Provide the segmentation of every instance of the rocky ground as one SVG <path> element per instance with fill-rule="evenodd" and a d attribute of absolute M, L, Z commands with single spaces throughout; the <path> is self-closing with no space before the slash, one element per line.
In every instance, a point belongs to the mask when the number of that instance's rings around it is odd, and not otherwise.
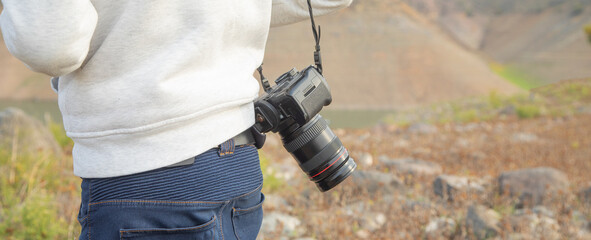
<path fill-rule="evenodd" d="M 447 103 L 401 112 L 384 120 L 383 124 L 364 129 L 333 129 L 359 166 L 353 175 L 329 192 L 321 193 L 306 177 L 283 147 L 277 134 L 269 134 L 264 148 L 260 152 L 265 179 L 265 215 L 259 239 L 548 239 L 591 239 L 591 114 L 591 79 L 565 82 L 533 91 L 529 96 L 503 98 L 491 93 L 488 99 Z M 76 216 L 79 199 L 79 179 L 72 175 L 71 144 L 59 125 L 47 120 L 45 125 L 16 109 L 0 111 L 0 176 L 5 176 L 0 183 L 0 239 L 71 239 L 79 233 Z"/>
<path fill-rule="evenodd" d="M 370 129 L 356 130 L 335 129 L 336 133 L 350 151 L 358 166 L 354 174 L 342 184 L 327 193 L 321 193 L 307 180 L 294 161 L 282 147 L 279 137 L 270 135 L 262 153 L 271 162 L 265 173 L 275 180 L 271 184 L 280 186 L 266 188 L 265 218 L 260 239 L 591 239 L 591 174 L 591 115 L 582 113 L 564 117 L 543 117 L 521 120 L 513 116 L 487 121 L 464 123 L 427 124 L 417 123 L 402 127 L 384 124 Z"/>

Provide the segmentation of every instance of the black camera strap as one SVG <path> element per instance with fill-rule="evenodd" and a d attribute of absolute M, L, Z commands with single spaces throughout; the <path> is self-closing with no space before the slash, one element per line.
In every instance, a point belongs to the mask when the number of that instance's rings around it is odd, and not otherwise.
<path fill-rule="evenodd" d="M 317 29 L 315 24 L 313 12 L 310 0 L 307 0 L 312 27 L 312 29 L 315 40 L 316 45 L 315 46 L 314 58 L 315 64 L 319 73 L 322 74 L 322 64 L 320 52 L 320 44 L 321 30 L 319 25 Z"/>
<path fill-rule="evenodd" d="M 322 74 L 322 61 L 320 51 L 320 43 L 321 31 L 320 26 L 316 27 L 312 7 L 310 0 L 307 0 L 310 18 L 312 26 L 312 30 L 315 41 L 314 61 L 317 69 L 320 74 Z M 268 81 L 264 76 L 262 72 L 263 68 L 262 67 L 263 63 L 256 69 L 259 73 L 262 86 L 266 93 L 267 91 L 271 89 L 270 85 Z"/>

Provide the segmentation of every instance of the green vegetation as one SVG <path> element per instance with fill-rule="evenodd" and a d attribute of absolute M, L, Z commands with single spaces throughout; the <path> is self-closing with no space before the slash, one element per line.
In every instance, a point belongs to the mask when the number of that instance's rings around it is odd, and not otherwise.
<path fill-rule="evenodd" d="M 516 67 L 508 65 L 505 65 L 497 63 L 491 63 L 490 66 L 491 70 L 500 76 L 512 83 L 523 89 L 528 90 L 538 86 L 538 80 L 534 77 Z"/>
<path fill-rule="evenodd" d="M 263 173 L 263 192 L 268 192 L 266 193 L 277 191 L 281 189 L 286 186 L 285 182 L 281 179 L 275 176 L 274 172 L 273 172 L 272 168 L 269 168 L 270 161 L 260 150 L 259 152 L 261 168 Z"/>
<path fill-rule="evenodd" d="M 71 174 L 71 159 L 67 158 L 60 159 L 43 152 L 20 153 L 17 146 L 12 146 L 16 142 L 9 139 L 2 139 L 0 151 L 0 196 L 0 239 L 70 239 L 78 233 L 75 215 L 73 213 L 78 206 L 73 199 L 77 199 L 79 194 L 77 186 L 79 182 L 78 178 Z"/>
<path fill-rule="evenodd" d="M 39 240 L 54 239 L 74 239 L 79 233 L 79 227 L 76 217 L 78 209 L 80 179 L 72 174 L 72 160 L 70 155 L 56 156 L 43 151 L 35 152 L 23 152 L 18 145 L 20 139 L 27 132 L 22 131 L 13 139 L 0 139 L 0 181 L 0 239 L 12 240 L 23 239 Z M 269 167 L 269 160 L 261 153 L 261 165 L 264 177 L 264 192 L 272 192 L 284 189 L 286 185 L 284 181 L 276 176 Z M 72 142 L 65 134 L 63 127 L 59 124 L 47 119 L 47 126 L 59 144 L 66 153 L 71 153 Z"/>
<path fill-rule="evenodd" d="M 542 114 L 541 113 L 540 107 L 537 106 L 533 104 L 523 104 L 525 105 L 521 105 L 516 108 L 516 112 L 518 117 L 523 119 L 528 118 L 538 117 Z"/>
<path fill-rule="evenodd" d="M 519 94 L 511 96 L 502 95 L 495 91 L 490 92 L 487 97 L 470 98 L 447 102 L 439 103 L 428 106 L 407 111 L 403 111 L 392 113 L 382 119 L 383 121 L 390 124 L 394 124 L 400 127 L 404 127 L 416 122 L 424 122 L 438 124 L 451 122 L 462 123 L 478 121 L 486 121 L 498 118 L 509 118 L 513 117 L 521 119 L 533 118 L 546 116 L 555 117 L 561 117 L 575 114 L 586 109 L 591 109 L 591 79 L 580 79 L 578 80 L 563 81 L 545 86 L 532 89 L 529 94 Z"/>
<path fill-rule="evenodd" d="M 493 91 L 490 92 L 489 97 L 489 103 L 490 107 L 494 108 L 498 108 L 502 106 L 503 104 L 502 96 L 499 95 L 498 92 L 497 92 L 493 90 Z"/>
<path fill-rule="evenodd" d="M 51 119 L 48 119 L 47 124 L 50 131 L 56 140 L 59 145 L 67 152 L 68 150 L 72 149 L 74 143 L 73 142 L 66 134 L 62 124 L 53 122 Z"/>
<path fill-rule="evenodd" d="M 547 100 L 547 104 L 554 106 L 558 106 L 573 105 L 578 106 L 587 103 L 591 102 L 591 78 L 589 79 L 584 79 L 576 80 L 564 81 L 549 85 L 537 88 L 532 90 L 533 93 Z"/>
<path fill-rule="evenodd" d="M 474 109 L 469 109 L 461 111 L 460 111 L 456 113 L 456 119 L 460 122 L 470 122 L 475 121 L 479 119 L 478 112 Z"/>
<path fill-rule="evenodd" d="M 591 24 L 589 24 L 585 26 L 584 29 L 585 32 L 587 36 L 589 42 L 591 45 Z"/>

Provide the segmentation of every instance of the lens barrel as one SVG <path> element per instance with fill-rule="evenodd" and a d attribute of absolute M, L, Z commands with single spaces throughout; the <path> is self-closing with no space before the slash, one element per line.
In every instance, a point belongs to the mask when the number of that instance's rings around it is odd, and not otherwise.
<path fill-rule="evenodd" d="M 304 172 L 309 176 L 310 180 L 315 182 L 318 188 L 323 192 L 328 191 L 340 183 L 350 175 L 357 166 L 340 140 L 329 127 L 326 121 L 321 115 L 318 114 L 306 124 L 290 133 L 282 133 L 281 135 L 285 149 L 292 154 Z"/>

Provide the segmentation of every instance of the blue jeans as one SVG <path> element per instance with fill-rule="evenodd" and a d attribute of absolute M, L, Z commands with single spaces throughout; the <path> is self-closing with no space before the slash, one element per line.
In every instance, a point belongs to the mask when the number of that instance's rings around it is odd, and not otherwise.
<path fill-rule="evenodd" d="M 212 149 L 196 157 L 194 163 L 190 165 L 163 168 L 147 172 L 121 177 L 94 179 L 82 179 L 82 201 L 78 218 L 82 228 L 80 239 L 172 239 L 176 240 L 191 239 L 255 239 L 259 231 L 263 218 L 262 205 L 265 196 L 261 193 L 262 179 L 257 149 L 251 145 L 230 147 L 221 153 L 218 149 Z"/>

